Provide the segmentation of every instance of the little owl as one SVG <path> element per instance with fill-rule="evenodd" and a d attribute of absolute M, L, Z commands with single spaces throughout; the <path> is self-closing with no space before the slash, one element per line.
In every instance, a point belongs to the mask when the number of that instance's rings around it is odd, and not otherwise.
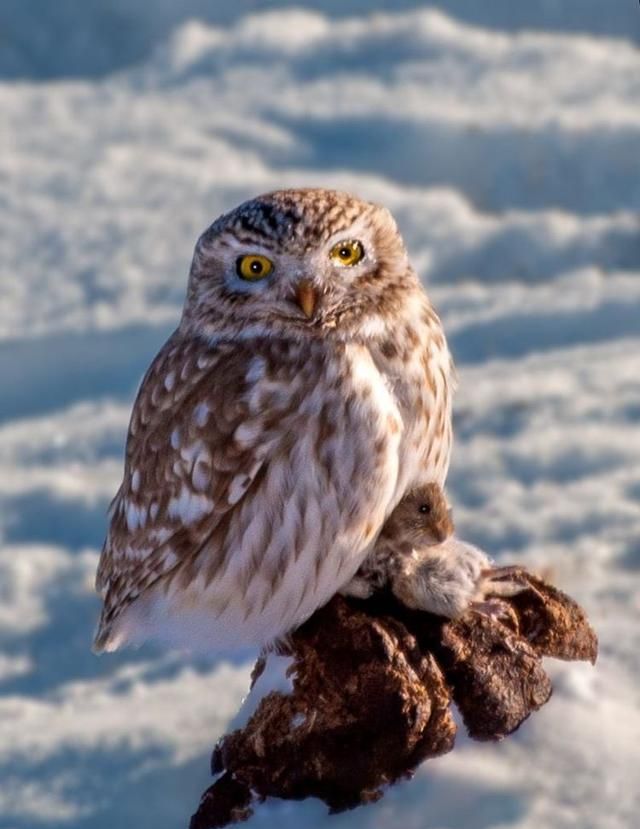
<path fill-rule="evenodd" d="M 441 325 L 411 265 L 395 224 L 388 210 L 341 192 L 308 189 L 275 192 L 255 198 L 216 220 L 197 240 L 181 322 L 147 370 L 135 403 L 129 427 L 123 481 L 110 507 L 110 523 L 95 582 L 104 602 L 94 646 L 99 651 L 152 639 L 192 649 L 269 644 L 298 625 L 349 583 L 372 550 L 387 518 L 409 490 L 432 481 L 441 487 L 448 469 L 451 439 L 452 364 Z"/>

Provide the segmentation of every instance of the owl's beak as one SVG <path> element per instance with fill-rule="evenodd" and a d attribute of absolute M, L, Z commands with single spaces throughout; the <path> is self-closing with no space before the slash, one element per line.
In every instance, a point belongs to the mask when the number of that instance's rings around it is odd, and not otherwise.
<path fill-rule="evenodd" d="M 317 290 L 309 280 L 303 279 L 297 285 L 295 293 L 295 298 L 297 303 L 307 318 L 311 318 L 317 305 L 318 295 Z"/>

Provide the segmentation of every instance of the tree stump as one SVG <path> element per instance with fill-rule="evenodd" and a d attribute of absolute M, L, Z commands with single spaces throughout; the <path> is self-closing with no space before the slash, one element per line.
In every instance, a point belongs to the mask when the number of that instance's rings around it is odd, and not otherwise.
<path fill-rule="evenodd" d="M 596 662 L 597 638 L 582 609 L 567 595 L 521 568 L 512 568 L 509 579 L 517 578 L 525 589 L 513 598 L 493 600 L 491 616 L 473 611 L 454 621 L 407 609 L 385 592 L 365 602 L 336 596 L 289 637 L 277 650 L 260 658 L 254 669 L 246 724 L 219 740 L 212 757 L 212 771 L 219 777 L 204 794 L 189 829 L 212 829 L 250 818 L 253 804 L 268 797 L 295 799 L 320 797 L 334 813 L 382 798 L 384 787 L 411 775 L 420 763 L 450 751 L 454 745 L 456 728 L 451 712 L 452 701 L 458 707 L 470 737 L 480 740 L 500 740 L 515 730 L 532 713 L 548 702 L 552 685 L 542 665 L 542 656 Z M 269 665 L 279 667 L 279 680 L 274 684 Z"/>

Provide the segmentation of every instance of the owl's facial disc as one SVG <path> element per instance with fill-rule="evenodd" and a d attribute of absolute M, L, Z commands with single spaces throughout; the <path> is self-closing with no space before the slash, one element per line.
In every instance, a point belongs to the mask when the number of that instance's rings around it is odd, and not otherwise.
<path fill-rule="evenodd" d="M 235 273 L 243 283 L 258 283 L 273 274 L 276 266 L 273 260 L 260 253 L 255 252 L 240 255 L 236 258 L 235 267 Z M 314 286 L 312 279 L 303 278 L 296 281 L 290 295 L 290 301 L 297 309 L 301 310 L 307 319 L 312 319 L 317 306 L 319 295 L 318 287 Z"/>
<path fill-rule="evenodd" d="M 345 239 L 333 244 L 329 250 L 326 258 L 330 267 L 344 269 L 353 268 L 361 262 L 365 255 L 364 245 L 357 239 Z M 315 285 L 313 280 L 308 278 L 301 278 L 294 287 L 293 301 L 303 312 L 307 319 L 312 319 L 318 306 L 321 289 Z M 320 272 L 325 272 L 327 261 L 323 261 L 319 268 Z"/>
<path fill-rule="evenodd" d="M 298 190 L 265 194 L 220 217 L 202 234 L 195 251 L 183 324 L 216 335 L 223 331 L 254 332 L 258 330 L 284 332 L 302 336 L 370 339 L 385 336 L 405 299 L 422 290 L 408 263 L 406 252 L 390 213 L 382 208 L 334 191 Z"/>

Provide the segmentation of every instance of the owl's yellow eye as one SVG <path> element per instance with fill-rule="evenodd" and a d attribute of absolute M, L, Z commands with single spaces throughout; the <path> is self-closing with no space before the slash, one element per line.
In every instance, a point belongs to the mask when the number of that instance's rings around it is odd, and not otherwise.
<path fill-rule="evenodd" d="M 249 254 L 238 258 L 236 264 L 236 270 L 238 275 L 243 279 L 251 281 L 258 281 L 268 276 L 273 270 L 274 266 L 272 261 L 263 255 L 255 254 Z"/>
<path fill-rule="evenodd" d="M 334 245 L 329 254 L 334 263 L 343 266 L 352 266 L 360 262 L 364 256 L 364 249 L 360 241 L 354 240 L 344 240 Z"/>

